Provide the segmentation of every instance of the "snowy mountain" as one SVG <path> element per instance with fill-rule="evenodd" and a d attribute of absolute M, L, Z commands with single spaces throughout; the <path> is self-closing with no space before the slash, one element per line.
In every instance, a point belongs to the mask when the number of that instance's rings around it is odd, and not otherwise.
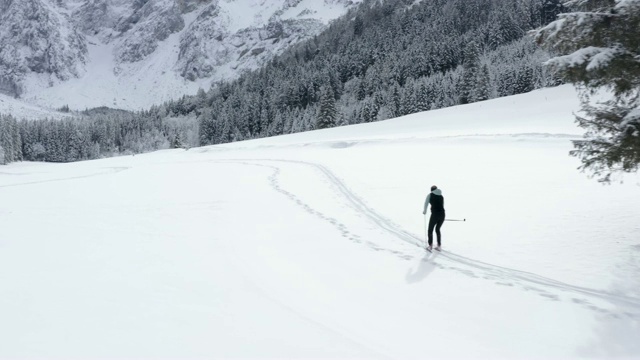
<path fill-rule="evenodd" d="M 13 96 L 19 96 L 28 102 L 53 107 L 68 105 L 73 109 L 102 106 L 136 109 L 143 108 L 186 94 L 194 94 L 200 88 L 207 89 L 213 81 L 232 78 L 244 70 L 254 69 L 288 46 L 318 33 L 332 20 L 342 15 L 361 0 L 120 0 L 0 0 L 0 92 Z"/>
<path fill-rule="evenodd" d="M 573 88 L 566 86 L 411 115 L 396 119 L 202 148 L 166 150 L 146 154 L 64 164 L 20 162 L 0 168 L 0 358 L 94 359 L 117 358 L 163 358 L 570 359 L 638 359 L 640 355 L 640 218 L 638 174 L 626 174 L 625 182 L 604 186 L 576 170 L 580 160 L 568 155 L 572 140 L 581 137 L 572 113 L 581 106 Z M 442 189 L 449 220 L 442 228 L 444 252 L 425 253 L 423 201 L 433 183 Z"/>

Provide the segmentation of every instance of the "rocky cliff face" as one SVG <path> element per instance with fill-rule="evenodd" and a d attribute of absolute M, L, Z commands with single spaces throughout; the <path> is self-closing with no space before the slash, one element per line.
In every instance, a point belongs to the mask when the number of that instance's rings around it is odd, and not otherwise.
<path fill-rule="evenodd" d="M 0 92 L 14 96 L 18 96 L 23 92 L 22 81 L 28 73 L 47 74 L 58 80 L 67 80 L 72 77 L 77 77 L 81 75 L 86 61 L 87 51 L 86 40 L 71 22 L 69 17 L 57 3 L 40 0 L 0 0 Z"/>
<path fill-rule="evenodd" d="M 319 32 L 324 26 L 322 21 L 315 19 L 286 19 L 282 20 L 274 16 L 265 25 L 258 27 L 249 27 L 234 31 L 229 28 L 228 21 L 218 3 L 213 3 L 208 5 L 186 29 L 181 35 L 179 59 L 175 67 L 181 76 L 192 81 L 198 78 L 206 78 L 216 75 L 216 71 L 227 65 L 232 69 L 250 69 L 258 66 L 288 46 Z"/>
<path fill-rule="evenodd" d="M 121 34 L 121 40 L 116 48 L 115 58 L 120 62 L 134 62 L 142 60 L 157 49 L 159 42 L 165 40 L 172 34 L 180 31 L 184 28 L 185 24 L 182 14 L 180 3 L 174 0 L 150 0 L 118 24 L 118 29 Z"/>
<path fill-rule="evenodd" d="M 112 102 L 121 93 L 129 94 L 125 107 L 143 107 L 188 93 L 192 93 L 216 80 L 232 78 L 242 71 L 256 68 L 291 44 L 315 35 L 331 20 L 343 14 L 362 0 L 0 0 L 0 93 L 23 97 L 32 102 L 55 107 L 69 104 L 73 107 L 118 106 Z M 94 85 L 100 87 L 100 92 L 92 89 Z"/>

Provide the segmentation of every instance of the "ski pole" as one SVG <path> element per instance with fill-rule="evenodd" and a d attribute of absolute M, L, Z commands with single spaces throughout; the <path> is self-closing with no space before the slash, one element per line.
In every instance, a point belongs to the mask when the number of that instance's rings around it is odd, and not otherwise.
<path fill-rule="evenodd" d="M 466 222 L 466 219 L 461 219 L 463 220 L 457 219 L 445 219 L 445 221 L 451 221 L 462 222 Z"/>
<path fill-rule="evenodd" d="M 427 238 L 427 228 L 426 217 L 426 213 L 424 216 L 424 227 L 425 235 L 423 245 L 423 246 L 421 247 L 426 248 Z"/>

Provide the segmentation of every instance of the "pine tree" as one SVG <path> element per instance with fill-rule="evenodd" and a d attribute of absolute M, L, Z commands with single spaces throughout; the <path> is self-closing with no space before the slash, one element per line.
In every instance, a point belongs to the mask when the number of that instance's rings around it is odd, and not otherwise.
<path fill-rule="evenodd" d="M 367 123 L 372 121 L 371 111 L 371 107 L 368 101 L 366 102 L 365 102 L 361 110 L 360 115 L 361 120 L 359 121 L 362 123 Z"/>
<path fill-rule="evenodd" d="M 479 68 L 479 51 L 477 43 L 472 40 L 465 49 L 462 81 L 460 91 L 460 103 L 465 104 L 475 102 L 474 94 L 474 90 L 476 87 L 477 76 Z"/>
<path fill-rule="evenodd" d="M 316 121 L 315 129 L 320 129 L 333 127 L 336 125 L 337 113 L 335 100 L 333 92 L 330 86 L 325 86 L 321 91 L 321 95 L 319 109 Z"/>
<path fill-rule="evenodd" d="M 200 145 L 202 146 L 212 144 L 214 140 L 215 136 L 215 120 L 211 108 L 205 108 L 202 112 L 202 114 L 197 118 L 198 122 L 200 139 Z"/>
<path fill-rule="evenodd" d="M 221 131 L 220 138 L 217 142 L 218 143 L 228 143 L 233 141 L 232 129 L 231 126 L 230 121 L 227 117 L 223 122 L 223 126 Z"/>
<path fill-rule="evenodd" d="M 207 95 L 205 91 L 201 88 L 199 88 L 195 97 L 195 106 L 198 108 L 204 108 L 206 105 L 207 99 Z"/>
<path fill-rule="evenodd" d="M 8 138 L 5 133 L 8 133 L 8 128 L 6 125 L 6 121 L 4 116 L 0 114 L 0 165 L 3 165 L 7 163 L 7 161 L 5 157 L 6 155 L 6 150 L 3 148 L 6 146 Z"/>
<path fill-rule="evenodd" d="M 586 130 L 585 138 L 574 142 L 575 149 L 570 153 L 580 158 L 582 162 L 581 169 L 590 171 L 602 181 L 608 182 L 613 174 L 619 172 L 636 172 L 640 164 L 640 60 L 640 38 L 637 31 L 640 27 L 640 0 L 574 0 L 568 3 L 574 6 L 577 11 L 560 15 L 559 19 L 535 32 L 536 40 L 544 46 L 560 54 L 546 63 L 565 77 L 564 78 L 578 87 L 582 97 L 582 107 L 586 117 L 577 116 L 577 123 Z M 613 96 L 607 101 L 595 104 L 589 96 L 599 89 L 611 90 Z"/>
<path fill-rule="evenodd" d="M 183 145 L 183 141 L 180 134 L 179 133 L 175 133 L 177 134 L 174 134 L 173 139 L 171 142 L 171 148 L 177 149 L 175 148 L 181 148 L 185 145 Z"/>
<path fill-rule="evenodd" d="M 363 79 L 361 79 L 358 84 L 357 95 L 357 100 L 361 101 L 365 99 L 367 94 L 366 89 L 365 80 Z"/>
<path fill-rule="evenodd" d="M 378 116 L 381 108 L 384 104 L 384 98 L 380 92 L 376 92 L 376 93 L 373 97 L 373 102 L 371 110 L 371 121 L 375 121 L 378 120 Z"/>
<path fill-rule="evenodd" d="M 364 23 L 362 17 L 360 16 L 356 16 L 353 22 L 353 32 L 355 36 L 360 36 L 363 32 L 364 27 Z"/>
<path fill-rule="evenodd" d="M 476 101 L 482 101 L 490 99 L 491 93 L 491 80 L 488 65 L 484 64 L 481 68 L 478 74 L 477 79 L 477 84 L 474 93 L 474 97 Z"/>
<path fill-rule="evenodd" d="M 406 115 L 411 114 L 417 112 L 415 95 L 412 86 L 407 86 L 402 93 L 402 98 L 400 111 L 401 115 Z"/>
<path fill-rule="evenodd" d="M 426 111 L 430 109 L 432 100 L 430 92 L 427 90 L 427 86 L 423 83 L 422 83 L 417 93 L 417 110 L 420 111 Z"/>
<path fill-rule="evenodd" d="M 397 85 L 393 85 L 392 100 L 392 113 L 393 117 L 398 117 L 402 115 L 401 112 L 401 98 L 399 89 Z"/>
<path fill-rule="evenodd" d="M 2 159 L 0 159 L 1 163 L 4 164 L 10 163 L 14 161 L 14 153 L 15 155 L 13 134 L 14 128 L 12 118 L 9 116 L 0 116 L 0 146 L 4 148 Z"/>
<path fill-rule="evenodd" d="M 534 89 L 533 78 L 533 69 L 526 64 L 518 68 L 514 90 L 514 94 L 520 94 L 529 92 Z"/>
<path fill-rule="evenodd" d="M 272 108 L 270 104 L 270 100 L 266 95 L 262 99 L 260 109 L 260 115 L 259 119 L 260 123 L 261 135 L 267 135 L 270 131 L 271 125 L 273 118 Z M 281 126 L 277 128 L 282 128 Z"/>
<path fill-rule="evenodd" d="M 284 121 L 282 113 L 278 112 L 275 115 L 273 120 L 269 125 L 267 136 L 274 136 L 279 135 L 284 133 L 285 125 L 285 121 Z"/>
<path fill-rule="evenodd" d="M 15 161 L 23 161 L 23 151 L 22 146 L 23 148 L 22 140 L 20 135 L 20 131 L 17 119 L 12 118 L 12 124 L 13 122 L 12 131 L 12 141 L 14 145 L 14 152 L 13 156 Z"/>

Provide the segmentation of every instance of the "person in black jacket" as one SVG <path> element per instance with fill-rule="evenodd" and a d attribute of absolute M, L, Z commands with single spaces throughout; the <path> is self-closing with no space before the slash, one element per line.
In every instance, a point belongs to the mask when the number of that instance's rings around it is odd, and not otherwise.
<path fill-rule="evenodd" d="M 431 215 L 428 227 L 428 246 L 427 250 L 431 251 L 433 242 L 433 231 L 435 227 L 437 238 L 437 244 L 436 250 L 441 251 L 441 234 L 440 229 L 445 220 L 444 198 L 442 195 L 442 191 L 434 185 L 432 185 L 430 194 L 427 195 L 424 206 L 423 215 L 426 215 L 428 205 L 431 204 Z"/>

